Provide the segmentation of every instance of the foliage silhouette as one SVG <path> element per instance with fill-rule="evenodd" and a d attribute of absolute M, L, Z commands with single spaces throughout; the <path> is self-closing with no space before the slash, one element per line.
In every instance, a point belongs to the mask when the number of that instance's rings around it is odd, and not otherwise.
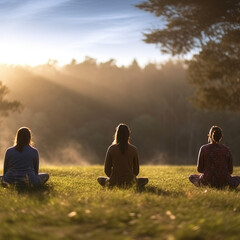
<path fill-rule="evenodd" d="M 137 5 L 138 8 L 153 13 L 157 17 L 164 22 L 164 27 L 157 29 L 152 29 L 149 33 L 145 33 L 145 42 L 159 44 L 162 52 L 177 55 L 198 52 L 189 63 L 189 80 L 195 86 L 197 90 L 193 97 L 193 103 L 200 108 L 209 109 L 221 109 L 239 112 L 240 94 L 239 66 L 240 64 L 240 44 L 239 40 L 240 34 L 240 4 L 239 0 L 232 0 L 228 1 L 224 0 L 201 1 L 187 0 L 170 0 L 172 1 L 160 0 L 156 1 L 148 0 Z"/>

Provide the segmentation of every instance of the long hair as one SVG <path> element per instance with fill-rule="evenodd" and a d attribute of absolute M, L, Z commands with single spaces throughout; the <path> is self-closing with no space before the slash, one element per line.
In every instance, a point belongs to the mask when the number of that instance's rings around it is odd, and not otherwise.
<path fill-rule="evenodd" d="M 19 128 L 16 134 L 15 138 L 15 142 L 14 144 L 16 149 L 20 152 L 22 152 L 23 148 L 27 145 L 31 145 L 33 144 L 31 140 L 32 136 L 31 131 L 29 128 L 25 127 L 20 127 L 22 128 Z"/>
<path fill-rule="evenodd" d="M 130 138 L 130 131 L 129 127 L 125 124 L 122 124 L 122 123 L 118 125 L 115 132 L 113 144 L 118 144 L 120 148 L 121 153 L 124 154 L 128 146 L 128 145 Z"/>
<path fill-rule="evenodd" d="M 216 126 L 212 126 L 209 131 L 208 137 L 208 141 L 210 142 L 214 142 L 218 143 L 222 138 L 223 137 L 222 130 L 220 127 Z"/>

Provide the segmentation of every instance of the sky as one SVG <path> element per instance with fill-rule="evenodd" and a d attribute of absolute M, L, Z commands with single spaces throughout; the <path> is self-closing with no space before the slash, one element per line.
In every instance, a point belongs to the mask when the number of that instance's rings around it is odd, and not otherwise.
<path fill-rule="evenodd" d="M 86 56 L 94 58 L 101 63 L 110 59 L 115 59 L 118 65 L 129 65 L 135 58 L 142 67 L 149 62 L 160 62 L 165 61 L 170 57 L 166 55 L 162 55 L 158 47 L 153 44 L 147 44 L 143 42 L 143 33 L 152 28 L 161 26 L 161 21 L 151 14 L 136 8 L 134 5 L 141 2 L 141 0 L 0 0 L 0 63 L 30 65 L 35 65 L 47 63 L 49 59 L 58 61 L 59 65 L 68 64 L 73 58 L 79 62 L 83 61 Z"/>

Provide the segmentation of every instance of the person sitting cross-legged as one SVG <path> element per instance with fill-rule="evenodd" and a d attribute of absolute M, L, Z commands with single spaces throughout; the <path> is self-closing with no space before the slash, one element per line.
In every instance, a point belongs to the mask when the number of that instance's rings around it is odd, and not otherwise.
<path fill-rule="evenodd" d="M 4 163 L 3 176 L 0 176 L 1 181 L 3 186 L 14 185 L 18 187 L 34 187 L 42 185 L 49 179 L 49 174 L 45 173 L 38 173 L 39 169 L 39 157 L 38 150 L 32 146 L 31 135 L 31 130 L 26 127 L 21 127 L 17 132 L 15 140 L 15 145 L 7 149 L 5 156 Z"/>
<path fill-rule="evenodd" d="M 107 185 L 111 187 L 115 186 L 124 187 L 131 186 L 135 183 L 140 187 L 142 187 L 148 183 L 148 178 L 136 178 L 139 173 L 139 164 L 138 155 L 136 147 L 131 144 L 129 140 L 130 138 L 130 131 L 129 127 L 125 124 L 119 124 L 116 129 L 115 136 L 113 143 L 108 149 L 106 154 L 105 163 L 104 169 L 107 177 L 100 177 L 97 179 L 100 185 L 104 186 Z"/>
<path fill-rule="evenodd" d="M 240 183 L 240 176 L 231 176 L 233 169 L 232 155 L 228 147 L 220 143 L 223 136 L 221 128 L 217 126 L 212 126 L 210 130 L 208 135 L 208 139 L 209 143 L 201 147 L 199 153 L 198 157 L 197 170 L 202 174 L 198 175 L 190 175 L 189 180 L 196 186 L 204 185 L 208 185 L 212 187 L 221 188 L 227 186 L 231 188 L 236 188 Z"/>

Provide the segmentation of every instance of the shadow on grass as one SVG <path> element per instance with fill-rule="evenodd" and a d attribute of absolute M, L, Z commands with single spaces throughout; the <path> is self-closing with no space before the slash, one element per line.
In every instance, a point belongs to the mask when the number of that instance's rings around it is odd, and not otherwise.
<path fill-rule="evenodd" d="M 149 185 L 141 187 L 139 186 L 133 185 L 135 186 L 114 186 L 116 187 L 103 186 L 102 190 L 130 190 L 136 193 L 140 193 L 153 194 L 160 196 L 170 196 L 174 197 L 185 196 L 185 194 L 182 190 L 182 192 L 174 191 L 164 190 L 158 187 L 153 186 Z"/>
<path fill-rule="evenodd" d="M 213 190 L 220 191 L 218 192 L 223 191 L 238 192 L 240 192 L 240 186 L 238 187 L 234 187 L 226 186 L 218 187 L 209 185 L 205 185 L 201 184 L 199 188 L 198 186 L 198 189 Z"/>
<path fill-rule="evenodd" d="M 7 188 L 11 189 L 12 190 L 17 192 L 18 194 L 23 195 L 27 195 L 30 197 L 32 197 L 37 199 L 40 201 L 48 200 L 54 193 L 54 189 L 52 184 L 47 184 L 49 183 L 36 187 L 20 186 L 8 186 Z"/>
<path fill-rule="evenodd" d="M 160 196 L 172 196 L 176 197 L 179 196 L 183 196 L 185 195 L 184 192 L 168 191 L 162 189 L 158 187 L 152 186 L 147 186 L 143 187 L 139 187 L 137 188 L 137 192 L 142 193 L 147 193 L 154 194 Z"/>
<path fill-rule="evenodd" d="M 236 187 L 238 188 L 232 189 L 234 188 L 228 190 L 230 190 L 230 191 L 239 193 L 240 191 L 240 186 Z"/>

